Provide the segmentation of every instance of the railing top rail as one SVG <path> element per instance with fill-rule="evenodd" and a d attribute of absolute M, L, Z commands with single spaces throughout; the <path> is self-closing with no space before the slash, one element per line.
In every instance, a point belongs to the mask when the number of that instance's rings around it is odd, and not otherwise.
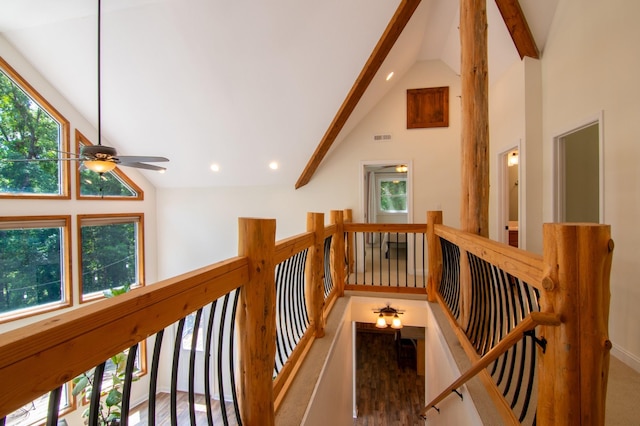
<path fill-rule="evenodd" d="M 337 226 L 336 224 L 333 224 L 325 226 L 324 233 L 324 237 L 325 239 L 334 234 L 337 230 Z"/>
<path fill-rule="evenodd" d="M 154 334 L 200 308 L 246 283 L 249 275 L 248 258 L 236 257 L 159 282 L 153 285 L 135 289 L 116 298 L 105 299 L 0 335 L 0 383 L 11 383 L 10 391 L 0 393 L 0 418 L 41 395 L 58 387 L 113 355 Z"/>
<path fill-rule="evenodd" d="M 462 249 L 473 254 L 490 263 L 497 266 L 506 272 L 517 278 L 538 289 L 543 290 L 542 282 L 544 275 L 543 260 L 542 256 L 520 249 L 470 233 L 462 231 L 443 225 L 438 224 L 434 226 L 434 230 L 435 234 L 442 238 L 455 244 Z"/>
<path fill-rule="evenodd" d="M 424 224 L 395 224 L 373 223 L 345 223 L 344 226 L 345 231 L 350 232 L 378 232 L 421 233 L 426 233 L 427 227 L 426 223 Z"/>
<path fill-rule="evenodd" d="M 551 313 L 532 312 L 526 317 L 513 329 L 494 347 L 481 358 L 474 363 L 470 368 L 423 408 L 420 413 L 420 416 L 424 417 L 428 411 L 442 401 L 454 391 L 465 384 L 509 349 L 522 339 L 525 333 L 539 325 L 544 325 L 557 326 L 561 323 L 559 314 Z"/>
<path fill-rule="evenodd" d="M 278 264 L 300 252 L 312 246 L 314 242 L 314 232 L 306 232 L 301 234 L 284 239 L 276 242 L 275 251 L 275 264 Z"/>

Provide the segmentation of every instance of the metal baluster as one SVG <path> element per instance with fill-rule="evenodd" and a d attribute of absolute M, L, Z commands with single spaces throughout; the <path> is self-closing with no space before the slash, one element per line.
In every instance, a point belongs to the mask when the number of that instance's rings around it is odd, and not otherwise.
<path fill-rule="evenodd" d="M 127 354 L 127 361 L 125 369 L 125 378 L 123 386 L 121 408 L 120 426 L 127 426 L 128 422 L 130 402 L 131 388 L 134 373 L 136 357 L 138 348 L 138 344 L 134 344 L 129 350 Z"/>

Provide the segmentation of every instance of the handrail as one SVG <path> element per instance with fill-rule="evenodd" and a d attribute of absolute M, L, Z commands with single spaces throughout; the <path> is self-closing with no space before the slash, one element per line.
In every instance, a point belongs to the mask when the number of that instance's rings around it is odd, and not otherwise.
<path fill-rule="evenodd" d="M 196 310 L 247 282 L 249 274 L 247 257 L 236 257 L 159 282 L 153 285 L 135 289 L 116 298 L 105 299 L 0 335 L 0 382 L 10 387 L 11 391 L 0 393 L 0 418 L 28 403 L 43 394 L 62 385 L 83 372 L 97 365 L 114 354 L 126 349 L 170 325 Z"/>
<path fill-rule="evenodd" d="M 426 232 L 427 226 L 425 223 L 421 224 L 402 224 L 380 223 L 345 223 L 344 228 L 346 232 L 388 232 L 392 233 L 399 232 L 422 233 Z"/>
<path fill-rule="evenodd" d="M 308 248 L 313 244 L 314 238 L 314 234 L 311 232 L 306 232 L 276 242 L 275 251 L 275 263 L 278 264 L 303 250 Z"/>
<path fill-rule="evenodd" d="M 523 338 L 524 334 L 539 325 L 558 326 L 562 323 L 559 314 L 551 313 L 533 312 L 528 315 L 495 346 L 481 358 L 474 363 L 470 368 L 422 409 L 419 415 L 424 419 L 427 412 L 448 396 L 455 390 L 467 382 L 474 377 Z"/>
<path fill-rule="evenodd" d="M 542 256 L 473 234 L 465 232 L 438 223 L 434 227 L 434 231 L 436 235 L 449 241 L 460 247 L 461 249 L 474 254 L 479 257 L 495 265 L 501 269 L 515 277 L 540 290 L 544 289 L 542 284 L 544 276 L 543 260 Z"/>

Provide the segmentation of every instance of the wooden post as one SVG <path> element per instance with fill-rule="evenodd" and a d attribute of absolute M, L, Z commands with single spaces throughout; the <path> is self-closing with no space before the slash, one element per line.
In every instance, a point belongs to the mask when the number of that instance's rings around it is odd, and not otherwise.
<path fill-rule="evenodd" d="M 436 298 L 442 278 L 443 261 L 442 256 L 442 250 L 439 238 L 434 231 L 436 224 L 443 224 L 443 218 L 442 211 L 427 211 L 427 256 L 428 261 L 427 290 L 427 297 L 429 302 L 435 302 Z"/>
<path fill-rule="evenodd" d="M 306 291 L 306 302 L 310 320 L 310 326 L 314 331 L 316 337 L 320 338 L 324 336 L 324 317 L 323 313 L 324 305 L 324 213 L 307 213 L 307 231 L 314 233 L 314 244 L 309 249 L 307 256 L 305 271 Z"/>
<path fill-rule="evenodd" d="M 462 112 L 461 183 L 461 214 L 460 222 L 461 230 L 488 237 L 489 181 L 488 79 L 486 0 L 461 0 L 460 11 L 461 67 L 461 84 L 462 88 L 461 101 Z"/>
<path fill-rule="evenodd" d="M 545 290 L 540 299 L 541 311 L 559 313 L 563 323 L 557 327 L 543 326 L 539 335 L 547 340 L 546 352 L 540 354 L 537 419 L 540 425 L 576 424 L 604 425 L 605 403 L 611 342 L 608 337 L 608 326 L 610 291 L 609 283 L 613 246 L 608 225 L 586 224 L 544 224 L 543 229 L 543 254 L 545 273 L 542 284 Z"/>
<path fill-rule="evenodd" d="M 336 232 L 332 239 L 330 255 L 332 279 L 337 293 L 337 297 L 344 297 L 345 275 L 345 244 L 343 211 L 335 210 L 331 210 L 330 223 L 336 225 Z"/>
<path fill-rule="evenodd" d="M 275 262 L 274 258 L 276 221 L 272 219 L 261 219 L 239 218 L 239 255 L 247 257 L 249 261 L 249 280 L 240 289 L 237 323 L 240 336 L 239 342 L 240 350 L 240 376 L 241 416 L 243 424 L 252 425 L 275 425 L 273 385 L 273 371 L 275 363 L 276 342 L 276 321 Z"/>
<path fill-rule="evenodd" d="M 464 231 L 488 237 L 489 179 L 489 140 L 488 117 L 488 62 L 486 0 L 460 0 L 461 76 L 462 145 L 461 150 L 461 203 L 460 228 Z M 471 299 L 471 280 L 468 259 L 466 251 L 460 250 L 460 315 L 457 322 L 464 328 L 468 325 Z"/>
<path fill-rule="evenodd" d="M 346 260 L 348 267 L 348 271 L 354 271 L 354 233 L 348 232 L 346 240 Z M 353 215 L 351 209 L 344 209 L 344 223 L 353 223 Z"/>

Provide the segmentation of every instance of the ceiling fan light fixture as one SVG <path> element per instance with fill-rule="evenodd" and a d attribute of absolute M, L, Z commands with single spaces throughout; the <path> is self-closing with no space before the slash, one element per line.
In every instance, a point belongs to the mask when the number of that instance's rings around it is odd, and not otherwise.
<path fill-rule="evenodd" d="M 112 171 L 116 167 L 116 163 L 111 161 L 95 160 L 85 160 L 83 163 L 86 168 L 94 172 L 99 173 L 104 173 Z"/>

